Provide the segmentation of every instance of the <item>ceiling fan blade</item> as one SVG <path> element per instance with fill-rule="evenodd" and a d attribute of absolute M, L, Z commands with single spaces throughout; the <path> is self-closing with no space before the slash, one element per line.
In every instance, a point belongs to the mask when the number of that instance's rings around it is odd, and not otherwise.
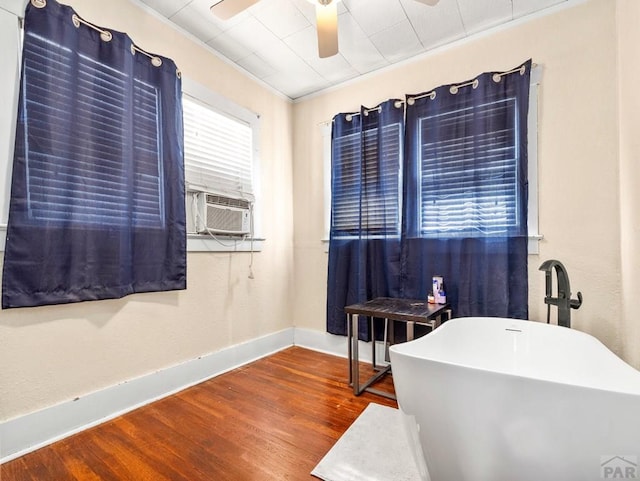
<path fill-rule="evenodd" d="M 227 20 L 258 2 L 260 0 L 220 0 L 219 2 L 211 6 L 210 9 L 213 14 L 222 20 Z"/>
<path fill-rule="evenodd" d="M 338 53 L 338 23 L 337 2 L 333 1 L 327 5 L 323 5 L 319 3 L 316 4 L 317 32 L 318 40 L 318 49 L 320 58 L 326 58 L 334 55 Z"/>
<path fill-rule="evenodd" d="M 431 6 L 435 6 L 439 1 L 440 0 L 415 0 L 417 1 L 424 4 Z"/>

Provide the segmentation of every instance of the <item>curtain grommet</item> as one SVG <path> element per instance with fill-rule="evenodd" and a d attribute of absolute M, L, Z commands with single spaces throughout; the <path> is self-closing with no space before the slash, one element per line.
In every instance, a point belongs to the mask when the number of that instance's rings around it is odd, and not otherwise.
<path fill-rule="evenodd" d="M 35 8 L 43 9 L 42 8 L 46 7 L 46 0 L 31 0 L 30 4 L 31 3 Z"/>
<path fill-rule="evenodd" d="M 112 40 L 113 36 L 110 31 L 103 30 L 90 23 L 86 21 L 81 19 L 75 12 L 72 16 L 72 22 L 75 27 L 79 28 L 81 24 L 84 24 L 100 33 L 100 36 L 103 41 L 108 42 Z"/>
<path fill-rule="evenodd" d="M 479 81 L 478 79 L 474 79 L 474 81 L 472 83 L 472 88 L 475 89 L 479 86 Z"/>
<path fill-rule="evenodd" d="M 414 105 L 415 103 L 415 98 L 411 97 L 410 97 L 408 98 L 407 99 L 407 105 Z"/>
<path fill-rule="evenodd" d="M 351 122 L 353 119 L 353 115 L 351 114 L 347 114 L 345 117 L 345 119 L 346 121 Z"/>
<path fill-rule="evenodd" d="M 178 69 L 176 69 L 176 75 L 178 79 L 181 79 L 182 77 L 181 71 Z"/>
<path fill-rule="evenodd" d="M 495 83 L 499 83 L 502 77 L 500 74 L 496 73 L 494 75 L 493 73 L 492 79 Z"/>
<path fill-rule="evenodd" d="M 458 93 L 459 89 L 459 87 L 455 85 L 452 85 L 449 90 L 451 94 L 455 95 L 456 94 Z"/>
<path fill-rule="evenodd" d="M 520 75 L 523 76 L 526 72 L 526 66 L 524 65 L 522 65 L 520 69 Z"/>
<path fill-rule="evenodd" d="M 394 102 L 394 107 L 397 108 L 401 108 L 403 104 L 403 102 L 399 100 L 398 100 Z"/>
<path fill-rule="evenodd" d="M 436 100 L 435 99 L 437 95 L 437 94 L 435 90 L 433 91 L 429 94 L 429 98 L 432 100 Z"/>
<path fill-rule="evenodd" d="M 133 43 L 132 45 L 131 43 L 130 48 L 131 53 L 134 57 L 136 54 L 136 49 Z"/>
<path fill-rule="evenodd" d="M 157 56 L 155 56 L 151 58 L 151 64 L 156 67 L 160 67 L 162 64 L 163 63 L 161 58 Z"/>

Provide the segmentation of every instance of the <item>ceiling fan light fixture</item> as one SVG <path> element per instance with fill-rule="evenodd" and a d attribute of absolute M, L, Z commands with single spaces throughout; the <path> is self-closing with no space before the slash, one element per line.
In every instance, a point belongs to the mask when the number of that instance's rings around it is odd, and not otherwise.
<path fill-rule="evenodd" d="M 319 58 L 325 58 L 338 54 L 338 25 L 337 0 L 317 0 L 316 5 L 316 16 Z M 319 3 L 325 1 L 329 2 L 325 4 Z"/>

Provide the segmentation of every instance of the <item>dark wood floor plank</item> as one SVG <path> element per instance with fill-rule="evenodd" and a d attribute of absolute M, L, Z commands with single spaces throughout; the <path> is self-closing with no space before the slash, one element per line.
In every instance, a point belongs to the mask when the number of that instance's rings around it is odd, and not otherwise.
<path fill-rule="evenodd" d="M 347 363 L 344 359 L 297 347 L 292 347 L 212 379 L 0 466 L 0 481 L 193 481 L 314 480 L 309 473 L 370 402 L 396 407 L 395 401 L 367 393 L 355 398 L 347 382 Z M 388 375 L 375 387 L 393 393 L 392 378 Z M 368 376 L 374 371 L 362 363 L 362 376 Z"/>

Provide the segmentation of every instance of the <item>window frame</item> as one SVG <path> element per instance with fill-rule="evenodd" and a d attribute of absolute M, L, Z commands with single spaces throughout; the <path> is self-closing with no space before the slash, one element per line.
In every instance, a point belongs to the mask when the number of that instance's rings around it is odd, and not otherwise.
<path fill-rule="evenodd" d="M 4 251 L 5 246 L 10 197 L 15 135 L 16 131 L 20 77 L 22 41 L 23 31 L 20 18 L 18 14 L 0 8 L 0 44 L 6 47 L 8 58 L 14 60 L 7 63 L 0 75 L 0 105 L 6 106 L 0 112 L 0 170 L 4 175 L 3 190 L 4 194 L 0 200 L 0 251 Z"/>
<path fill-rule="evenodd" d="M 253 236 L 237 236 L 221 235 L 214 238 L 208 234 L 200 234 L 193 232 L 187 232 L 187 252 L 242 252 L 261 251 L 265 240 L 262 236 L 262 201 L 260 181 L 260 131 L 261 119 L 259 115 L 237 104 L 231 100 L 211 90 L 207 87 L 183 75 L 182 83 L 183 97 L 186 95 L 215 112 L 237 120 L 250 126 L 252 133 L 252 177 L 253 199 L 252 216 Z M 193 193 L 203 191 L 197 186 L 186 184 L 185 189 L 185 208 L 190 210 L 191 206 Z"/>

